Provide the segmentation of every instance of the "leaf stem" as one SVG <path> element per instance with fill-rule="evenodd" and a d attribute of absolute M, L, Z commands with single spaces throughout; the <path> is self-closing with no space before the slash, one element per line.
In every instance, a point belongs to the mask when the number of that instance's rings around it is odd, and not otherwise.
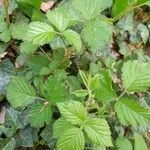
<path fill-rule="evenodd" d="M 43 47 L 39 47 L 42 53 L 47 57 L 50 62 L 53 61 L 51 59 L 42 48 Z"/>
<path fill-rule="evenodd" d="M 122 96 L 124 96 L 124 95 L 127 91 L 127 89 L 125 89 L 116 99 L 116 101 L 119 101 Z"/>
<path fill-rule="evenodd" d="M 6 18 L 6 22 L 8 26 L 10 25 L 10 21 L 8 9 L 9 7 L 9 0 L 4 0 L 4 6 Z"/>

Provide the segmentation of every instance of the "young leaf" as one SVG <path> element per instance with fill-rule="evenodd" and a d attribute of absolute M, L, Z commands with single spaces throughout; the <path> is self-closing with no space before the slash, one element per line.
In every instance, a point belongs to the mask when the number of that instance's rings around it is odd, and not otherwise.
<path fill-rule="evenodd" d="M 84 129 L 89 139 L 94 143 L 101 146 L 112 146 L 111 136 L 111 132 L 110 131 L 109 126 L 106 121 L 107 120 L 95 118 L 88 118 L 86 121 L 85 126 L 84 124 Z"/>
<path fill-rule="evenodd" d="M 134 126 L 143 125 L 150 121 L 150 111 L 142 106 L 137 102 L 134 100 L 130 98 L 123 98 L 117 102 L 115 108 L 116 111 L 119 119 L 120 121 L 123 125 L 128 125 L 126 126 L 130 125 Z"/>
<path fill-rule="evenodd" d="M 58 141 L 57 144 L 57 150 L 84 150 L 85 142 L 84 135 L 81 129 L 77 128 L 73 127 L 75 128 L 72 128 L 68 130 L 67 129 Z"/>
<path fill-rule="evenodd" d="M 111 24 L 108 23 L 97 19 L 98 20 L 93 21 L 93 20 L 85 24 L 85 27 L 83 28 L 82 35 L 84 41 L 88 44 L 91 49 L 91 51 L 95 52 L 98 51 L 103 50 L 108 43 L 110 43 L 110 42 L 112 38 L 113 29 Z"/>
<path fill-rule="evenodd" d="M 89 94 L 88 90 L 78 90 L 72 93 L 78 97 L 84 97 L 88 95 Z"/>
<path fill-rule="evenodd" d="M 67 102 L 62 103 L 58 103 L 58 107 L 63 117 L 67 119 L 66 120 L 72 123 L 73 124 L 80 124 L 85 121 L 86 117 L 87 117 L 87 113 L 82 103 L 81 103 L 77 101 L 69 101 Z"/>
<path fill-rule="evenodd" d="M 54 30 L 49 24 L 42 22 L 33 22 L 29 24 L 29 27 L 27 33 L 27 39 L 29 42 L 33 42 L 33 44 L 37 44 L 42 45 L 48 43 L 54 39 L 55 35 Z"/>
<path fill-rule="evenodd" d="M 58 118 L 60 119 L 56 120 L 53 126 L 53 133 L 54 137 L 58 138 L 58 139 L 62 136 L 64 132 L 73 127 L 73 125 L 64 118 Z"/>
<path fill-rule="evenodd" d="M 133 150 L 131 142 L 126 138 L 124 137 L 118 137 L 116 141 L 116 145 L 118 149 L 116 150 Z"/>
<path fill-rule="evenodd" d="M 39 128 L 39 127 L 43 127 L 45 124 L 46 122 L 46 124 L 50 123 L 52 115 L 52 112 L 51 107 L 48 103 L 47 105 L 42 103 L 37 103 L 35 104 L 30 108 L 28 118 L 29 116 L 29 121 L 31 125 L 31 126 Z"/>
<path fill-rule="evenodd" d="M 136 60 L 132 61 L 131 59 L 130 61 L 126 62 L 123 67 L 122 70 L 122 79 L 124 87 L 127 91 L 132 92 L 139 92 L 144 91 L 150 87 L 150 64 L 148 61 L 147 63 Z"/>
<path fill-rule="evenodd" d="M 76 32 L 72 30 L 66 30 L 63 34 L 68 43 L 76 48 L 77 51 L 80 51 L 82 47 L 82 42 L 79 34 Z"/>
<path fill-rule="evenodd" d="M 16 108 L 19 107 L 23 107 L 27 106 L 33 102 L 34 102 L 36 95 L 36 93 L 34 89 L 26 80 L 22 78 L 14 77 L 11 81 L 7 88 L 7 96 L 8 100 L 12 106 Z"/>
<path fill-rule="evenodd" d="M 134 146 L 134 150 L 148 150 L 148 148 L 142 136 L 143 135 L 137 134 L 139 133 L 134 133 L 134 142 L 135 140 Z"/>
<path fill-rule="evenodd" d="M 79 73 L 85 86 L 86 86 L 87 89 L 88 87 L 88 78 L 85 73 L 81 70 L 79 70 Z"/>

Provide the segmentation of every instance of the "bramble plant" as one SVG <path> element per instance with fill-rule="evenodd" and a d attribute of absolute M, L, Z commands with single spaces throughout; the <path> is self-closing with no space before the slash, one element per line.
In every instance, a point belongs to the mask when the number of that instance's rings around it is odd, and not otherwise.
<path fill-rule="evenodd" d="M 55 1 L 55 6 L 46 12 L 40 11 L 42 0 L 4 0 L 0 7 L 0 100 L 2 104 L 0 115 L 0 150 L 12 150 L 21 148 L 63 150 L 148 150 L 150 147 L 149 127 L 150 123 L 149 93 L 150 83 L 150 60 L 149 56 L 150 30 L 150 0 L 144 0 L 107 0 L 71 0 Z"/>

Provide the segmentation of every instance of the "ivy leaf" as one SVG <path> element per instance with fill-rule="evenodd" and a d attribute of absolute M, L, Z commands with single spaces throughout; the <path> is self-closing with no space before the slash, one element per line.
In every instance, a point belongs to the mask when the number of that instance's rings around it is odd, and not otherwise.
<path fill-rule="evenodd" d="M 79 51 L 80 51 L 82 47 L 82 42 L 79 34 L 76 32 L 72 30 L 66 30 L 63 34 L 65 38 L 69 44 L 74 46 L 78 52 Z"/>
<path fill-rule="evenodd" d="M 81 129 L 77 128 L 73 127 L 75 128 L 72 128 L 68 130 L 67 129 L 58 141 L 57 144 L 57 150 L 84 150 L 85 141 L 84 136 L 84 135 Z"/>
<path fill-rule="evenodd" d="M 69 101 L 67 102 L 62 103 L 64 102 L 62 102 L 58 103 L 58 107 L 63 117 L 67 119 L 66 120 L 72 123 L 73 124 L 79 124 L 83 122 L 83 120 L 84 122 L 87 116 L 87 112 L 86 112 L 84 107 L 82 103 L 77 101 Z"/>
<path fill-rule="evenodd" d="M 48 103 L 48 102 L 43 103 L 45 104 L 41 103 L 37 103 L 30 108 L 28 118 L 29 116 L 29 121 L 31 125 L 31 126 L 39 128 L 44 126 L 45 124 L 46 122 L 46 124 L 50 123 L 52 115 L 52 111 L 51 107 Z"/>
<path fill-rule="evenodd" d="M 13 138 L 6 138 L 8 139 L 0 140 L 0 149 L 3 150 L 14 150 L 15 148 L 15 139 Z"/>
<path fill-rule="evenodd" d="M 137 102 L 134 100 L 130 98 L 123 98 L 119 100 L 116 104 L 115 109 L 117 113 L 118 117 L 120 121 L 123 125 L 128 125 L 126 126 L 130 125 L 134 126 L 143 125 L 150 121 L 150 111 L 142 106 Z"/>
<path fill-rule="evenodd" d="M 87 21 L 97 18 L 101 11 L 105 9 L 106 7 L 105 8 L 101 0 L 72 0 L 72 3 L 75 9 L 80 13 L 81 19 Z"/>
<path fill-rule="evenodd" d="M 119 150 L 133 150 L 131 142 L 126 138 L 124 137 L 118 137 L 116 141 L 116 145 L 118 149 Z"/>
<path fill-rule="evenodd" d="M 15 74 L 15 69 L 13 65 L 10 61 L 11 60 L 6 59 L 1 62 L 0 63 L 0 94 L 5 94 L 6 92 L 6 88 L 9 83 L 12 76 L 13 75 Z"/>
<path fill-rule="evenodd" d="M 115 92 L 112 86 L 112 80 L 108 71 L 102 71 L 102 73 L 100 75 L 100 80 L 98 88 L 93 91 L 96 98 L 98 100 L 105 102 L 109 102 L 114 100 L 116 96 Z"/>
<path fill-rule="evenodd" d="M 123 67 L 122 70 L 122 79 L 124 87 L 127 91 L 132 92 L 139 92 L 144 91 L 150 87 L 150 64 L 148 61 L 147 63 L 136 60 L 132 61 L 131 59 L 130 61 L 126 62 Z"/>
<path fill-rule="evenodd" d="M 55 35 L 54 30 L 49 24 L 42 22 L 33 22 L 29 24 L 29 27 L 27 33 L 27 39 L 29 42 L 33 42 L 33 44 L 37 44 L 42 45 L 48 43 L 54 39 Z"/>
<path fill-rule="evenodd" d="M 100 20 L 94 20 L 96 21 L 91 21 L 85 24 L 85 27 L 83 28 L 82 35 L 83 39 L 89 46 L 93 52 L 99 51 L 104 49 L 109 42 L 110 44 L 110 42 L 112 38 L 113 29 L 111 24 Z"/>
<path fill-rule="evenodd" d="M 64 118 L 58 118 L 60 119 L 56 120 L 53 126 L 53 133 L 54 137 L 58 138 L 58 139 L 62 136 L 64 132 L 73 127 L 73 125 Z"/>
<path fill-rule="evenodd" d="M 84 130 L 86 133 L 89 139 L 94 143 L 101 146 L 112 146 L 111 135 L 111 134 L 108 123 L 105 121 L 107 120 L 95 118 L 88 118 L 86 121 L 85 125 L 84 126 Z"/>
<path fill-rule="evenodd" d="M 13 77 L 13 78 L 7 88 L 7 93 L 8 103 L 9 101 L 11 105 L 16 108 L 19 107 L 23 107 L 27 106 L 32 103 L 34 102 L 36 95 L 36 93 L 34 89 L 25 79 L 16 77 Z"/>
<path fill-rule="evenodd" d="M 135 140 L 134 146 L 134 150 L 148 150 L 148 148 L 142 136 L 143 135 L 137 134 L 139 133 L 134 133 L 134 142 Z"/>
<path fill-rule="evenodd" d="M 41 86 L 41 92 L 42 94 L 48 101 L 56 103 L 54 102 L 57 102 L 67 100 L 68 100 L 68 92 L 62 79 L 56 76 L 56 75 L 54 76 L 50 76 L 44 85 Z"/>

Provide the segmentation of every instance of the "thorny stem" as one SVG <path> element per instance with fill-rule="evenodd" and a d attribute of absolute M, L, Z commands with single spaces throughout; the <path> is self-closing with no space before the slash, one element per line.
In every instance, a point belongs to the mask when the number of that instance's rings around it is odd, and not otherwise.
<path fill-rule="evenodd" d="M 6 22 L 8 26 L 10 25 L 10 21 L 8 9 L 9 7 L 9 0 L 4 0 L 4 5 L 6 18 Z"/>

